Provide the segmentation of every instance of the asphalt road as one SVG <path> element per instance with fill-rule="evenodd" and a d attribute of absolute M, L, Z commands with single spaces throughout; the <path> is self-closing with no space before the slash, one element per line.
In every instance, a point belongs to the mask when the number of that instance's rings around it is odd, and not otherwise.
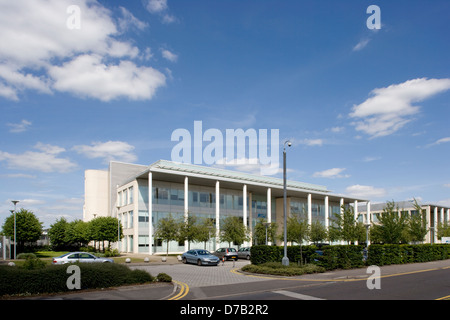
<path fill-rule="evenodd" d="M 153 266 L 139 267 L 155 274 L 160 271 L 170 274 L 179 285 L 177 300 L 317 300 L 321 299 L 326 300 L 433 300 L 445 298 L 450 300 L 450 260 L 404 265 L 385 266 L 371 271 L 366 268 L 328 272 L 323 274 L 307 275 L 299 277 L 279 277 L 244 274 L 237 271 L 247 262 L 236 262 L 234 266 L 229 262 L 219 267 L 200 267 L 192 265 Z"/>

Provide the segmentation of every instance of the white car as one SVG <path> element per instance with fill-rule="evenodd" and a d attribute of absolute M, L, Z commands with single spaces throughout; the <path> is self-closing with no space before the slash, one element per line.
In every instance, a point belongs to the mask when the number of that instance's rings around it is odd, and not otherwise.
<path fill-rule="evenodd" d="M 113 259 L 98 257 L 90 253 L 84 252 L 71 252 L 61 256 L 53 258 L 53 264 L 63 264 L 80 262 L 87 263 L 114 263 Z"/>

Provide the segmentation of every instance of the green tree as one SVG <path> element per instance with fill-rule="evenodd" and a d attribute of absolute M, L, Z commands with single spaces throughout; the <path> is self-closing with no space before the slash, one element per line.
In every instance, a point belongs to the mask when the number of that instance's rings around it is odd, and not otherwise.
<path fill-rule="evenodd" d="M 102 247 L 104 251 L 105 247 L 104 242 L 108 240 L 108 247 L 110 247 L 111 242 L 115 242 L 118 241 L 118 226 L 119 228 L 119 237 L 121 238 L 123 237 L 122 228 L 121 224 L 118 223 L 118 219 L 114 217 L 97 217 L 89 222 L 88 235 L 89 239 L 97 241 L 102 242 Z"/>
<path fill-rule="evenodd" d="M 232 242 L 239 246 L 244 242 L 248 240 L 248 233 L 240 217 L 233 216 L 229 216 L 221 221 L 220 227 L 221 233 L 221 237 L 220 235 L 222 241 L 229 242 L 230 247 Z"/>
<path fill-rule="evenodd" d="M 178 241 L 183 241 L 187 240 L 188 242 L 188 250 L 190 250 L 190 245 L 191 241 L 193 241 L 197 240 L 199 231 L 198 224 L 198 220 L 197 216 L 189 214 L 186 220 L 185 221 L 183 220 L 179 222 L 179 226 Z"/>
<path fill-rule="evenodd" d="M 210 242 L 211 237 L 215 237 L 215 235 L 214 220 L 206 217 L 205 217 L 200 220 L 200 222 L 197 226 L 197 233 L 195 239 L 195 240 L 200 242 L 204 242 L 204 247 L 206 250 L 206 244 L 209 240 Z"/>
<path fill-rule="evenodd" d="M 67 221 L 64 217 L 61 217 L 61 218 L 51 225 L 49 230 L 48 233 L 53 250 L 62 250 L 66 249 L 68 245 L 71 242 L 67 240 L 66 233 L 69 224 Z"/>
<path fill-rule="evenodd" d="M 42 233 L 42 224 L 34 214 L 33 212 L 22 208 L 20 211 L 16 212 L 16 224 L 17 248 L 19 252 L 23 252 L 26 242 L 35 242 L 41 237 Z M 14 240 L 14 215 L 13 213 L 8 217 L 7 217 L 3 226 L 3 234 L 10 237 Z"/>
<path fill-rule="evenodd" d="M 416 214 L 411 215 L 408 222 L 408 226 L 409 240 L 415 243 L 419 242 L 423 242 L 428 230 L 427 226 L 426 213 L 421 207 L 418 203 L 416 199 L 414 199 L 414 206 Z"/>
<path fill-rule="evenodd" d="M 68 223 L 66 230 L 65 237 L 66 242 L 67 242 L 79 248 L 80 247 L 85 246 L 91 241 L 89 233 L 89 223 L 81 220 L 76 220 Z"/>
<path fill-rule="evenodd" d="M 169 213 L 168 217 L 160 219 L 158 221 L 154 235 L 157 238 L 161 239 L 162 241 L 166 241 L 167 247 L 166 256 L 168 256 L 169 246 L 169 241 L 175 241 L 179 239 L 179 232 L 180 224 L 177 220 L 173 218 L 172 214 Z"/>
<path fill-rule="evenodd" d="M 326 239 L 327 239 L 327 231 L 324 225 L 319 221 L 314 221 L 311 223 L 310 230 L 310 241 L 311 241 L 316 244 L 322 242 Z"/>
<path fill-rule="evenodd" d="M 259 245 L 264 244 L 266 244 L 266 230 L 267 230 L 267 242 L 275 242 L 276 236 L 276 227 L 277 229 L 276 223 L 272 222 L 269 225 L 266 220 L 261 218 L 259 219 L 258 219 L 253 230 L 253 241 L 254 243 Z M 266 229 L 266 225 L 267 225 L 267 229 Z"/>
<path fill-rule="evenodd" d="M 408 243 L 408 222 L 409 218 L 407 214 L 402 214 L 399 210 L 399 208 L 395 206 L 395 202 L 390 202 L 388 201 L 382 213 L 377 215 L 379 223 L 371 227 L 371 240 L 374 242 L 379 242 L 387 244 L 391 244 Z"/>
<path fill-rule="evenodd" d="M 347 244 L 353 243 L 357 241 L 361 243 L 366 241 L 366 231 L 364 225 L 356 220 L 353 207 L 347 206 L 343 206 L 342 209 L 343 213 L 339 214 L 335 213 L 334 215 L 335 219 L 332 220 L 329 228 L 328 237 L 330 241 L 342 240 L 347 242 Z"/>

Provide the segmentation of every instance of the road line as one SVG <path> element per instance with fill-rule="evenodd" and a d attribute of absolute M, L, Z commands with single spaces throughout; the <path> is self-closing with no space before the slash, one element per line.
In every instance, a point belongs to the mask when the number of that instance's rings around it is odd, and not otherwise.
<path fill-rule="evenodd" d="M 301 294 L 293 292 L 281 290 L 276 290 L 278 291 L 272 291 L 272 292 L 290 297 L 301 300 L 324 300 L 324 299 L 306 295 Z"/>
<path fill-rule="evenodd" d="M 168 299 L 169 300 L 177 300 L 181 299 L 187 295 L 189 291 L 189 286 L 185 283 L 178 281 L 173 280 L 173 282 L 177 284 L 180 288 L 180 292 L 176 295 L 175 296 Z"/>

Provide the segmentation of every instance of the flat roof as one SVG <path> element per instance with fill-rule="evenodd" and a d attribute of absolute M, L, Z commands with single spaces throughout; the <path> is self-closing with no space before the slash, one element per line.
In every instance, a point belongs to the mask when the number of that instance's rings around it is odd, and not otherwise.
<path fill-rule="evenodd" d="M 272 195 L 277 197 L 282 196 L 283 184 L 283 179 L 265 176 L 218 168 L 183 163 L 179 163 L 165 160 L 159 160 L 148 166 L 145 170 L 134 176 L 127 179 L 122 185 L 126 184 L 136 179 L 147 179 L 148 172 L 153 172 L 153 180 L 166 180 L 172 182 L 182 183 L 185 176 L 189 177 L 189 183 L 203 185 L 213 186 L 218 179 L 221 183 L 221 187 L 239 189 L 243 184 L 247 184 L 249 192 L 254 191 L 263 192 L 268 188 L 272 188 Z M 336 201 L 340 198 L 344 198 L 348 201 L 369 201 L 366 199 L 355 198 L 343 195 L 333 194 L 324 186 L 290 180 L 287 180 L 287 191 L 289 197 L 303 197 L 311 192 L 313 199 L 329 196 L 330 201 Z"/>

